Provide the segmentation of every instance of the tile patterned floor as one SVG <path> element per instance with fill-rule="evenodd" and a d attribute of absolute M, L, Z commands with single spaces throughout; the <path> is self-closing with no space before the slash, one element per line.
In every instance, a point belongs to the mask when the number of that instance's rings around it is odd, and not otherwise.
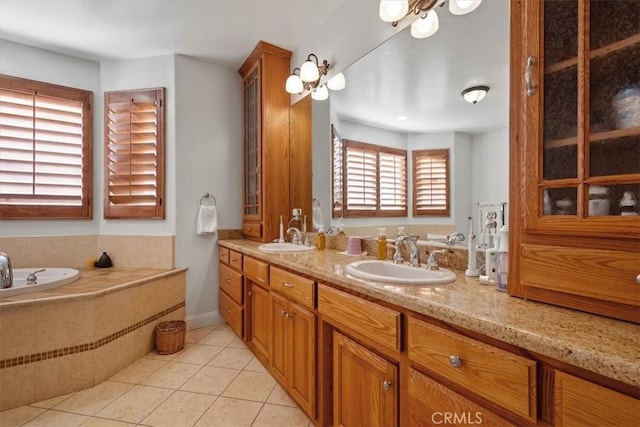
<path fill-rule="evenodd" d="M 185 350 L 171 355 L 149 354 L 95 387 L 0 413 L 0 427 L 18 426 L 73 427 L 122 427 L 126 426 L 175 427 L 189 426 L 206 427 L 239 427 L 243 426 L 262 427 L 312 427 L 312 423 L 228 326 L 224 325 L 187 331 Z"/>

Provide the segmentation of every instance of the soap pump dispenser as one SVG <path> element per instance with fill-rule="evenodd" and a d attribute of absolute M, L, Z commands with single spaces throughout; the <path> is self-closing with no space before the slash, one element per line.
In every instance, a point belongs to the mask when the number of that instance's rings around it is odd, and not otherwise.
<path fill-rule="evenodd" d="M 387 248 L 386 229 L 383 227 L 379 228 L 378 229 L 379 233 L 378 238 L 377 245 L 377 256 L 378 260 L 386 260 L 387 254 Z"/>

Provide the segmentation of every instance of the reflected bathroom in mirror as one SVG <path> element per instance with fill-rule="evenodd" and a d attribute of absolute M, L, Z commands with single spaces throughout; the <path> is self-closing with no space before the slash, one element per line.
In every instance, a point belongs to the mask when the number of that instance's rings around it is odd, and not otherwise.
<path fill-rule="evenodd" d="M 412 38 L 408 26 L 343 71 L 348 84 L 344 90 L 330 93 L 329 101 L 313 101 L 313 196 L 321 204 L 324 226 L 344 224 L 348 233 L 366 234 L 377 225 L 392 226 L 418 226 L 432 233 L 468 232 L 468 216 L 477 217 L 478 202 L 504 202 L 508 200 L 509 35 L 509 1 L 485 1 L 472 14 L 454 17 L 444 8 L 439 8 L 440 30 L 431 37 L 423 39 Z M 330 207 L 343 205 L 332 198 L 334 181 L 331 153 L 331 125 L 344 139 L 406 150 L 408 155 L 407 217 L 344 218 Z M 413 216 L 411 151 L 426 149 L 448 149 L 450 153 L 450 214 L 446 216 Z M 485 98 L 476 104 L 466 102 L 461 94 L 464 89 L 482 85 L 491 88 Z"/>

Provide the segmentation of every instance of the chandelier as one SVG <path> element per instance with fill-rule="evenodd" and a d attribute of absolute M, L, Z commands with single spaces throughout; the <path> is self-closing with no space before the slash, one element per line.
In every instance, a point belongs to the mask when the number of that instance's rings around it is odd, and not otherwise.
<path fill-rule="evenodd" d="M 448 1 L 449 5 L 449 11 L 455 15 L 463 15 L 471 12 L 479 6 L 482 0 L 380 0 L 379 15 L 382 20 L 386 22 L 391 22 L 394 27 L 398 22 L 406 16 L 412 14 L 421 16 L 411 24 L 411 33 L 414 38 L 426 38 L 436 33 L 439 27 L 439 20 L 434 6 L 442 6 Z"/>

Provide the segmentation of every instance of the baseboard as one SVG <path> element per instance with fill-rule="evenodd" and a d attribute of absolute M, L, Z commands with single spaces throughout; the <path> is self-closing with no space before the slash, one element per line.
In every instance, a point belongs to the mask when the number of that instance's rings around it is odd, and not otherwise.
<path fill-rule="evenodd" d="M 224 323 L 224 320 L 219 312 L 215 310 L 215 312 L 204 313 L 190 316 L 186 316 L 186 326 L 187 330 L 210 326 L 214 326 L 219 324 Z"/>

